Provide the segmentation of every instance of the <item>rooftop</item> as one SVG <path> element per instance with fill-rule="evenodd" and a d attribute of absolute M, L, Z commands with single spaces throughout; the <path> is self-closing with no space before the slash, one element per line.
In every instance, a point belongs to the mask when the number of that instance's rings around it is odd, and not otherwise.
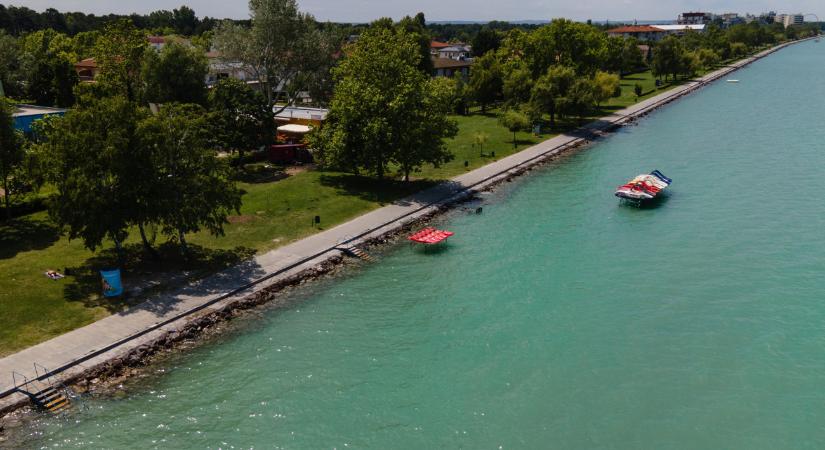
<path fill-rule="evenodd" d="M 288 107 L 281 112 L 275 115 L 276 119 L 293 119 L 316 120 L 325 120 L 329 112 L 327 109 L 302 107 Z M 276 106 L 275 108 L 280 108 Z"/>
<path fill-rule="evenodd" d="M 468 52 L 470 51 L 469 47 L 461 45 L 454 45 L 452 46 L 448 46 L 440 49 L 439 51 L 442 52 Z"/>
<path fill-rule="evenodd" d="M 435 41 L 431 41 L 430 47 L 433 49 L 439 49 L 444 48 L 452 46 L 451 45 L 447 43 Z"/>
<path fill-rule="evenodd" d="M 661 32 L 665 30 L 659 27 L 661 26 L 639 25 L 635 25 L 631 26 L 624 26 L 615 28 L 608 30 L 608 33 L 633 33 L 656 32 Z"/>
<path fill-rule="evenodd" d="M 665 31 L 676 31 L 685 30 L 701 31 L 705 29 L 706 25 L 702 24 L 668 24 L 664 25 L 652 25 L 655 27 Z"/>
<path fill-rule="evenodd" d="M 16 106 L 16 108 L 12 115 L 15 117 L 21 117 L 38 115 L 53 114 L 64 113 L 68 110 L 61 108 L 57 108 L 41 106 L 29 105 L 25 104 L 21 104 Z"/>
<path fill-rule="evenodd" d="M 75 68 L 96 68 L 97 66 L 96 62 L 94 58 L 86 58 L 74 64 Z"/>

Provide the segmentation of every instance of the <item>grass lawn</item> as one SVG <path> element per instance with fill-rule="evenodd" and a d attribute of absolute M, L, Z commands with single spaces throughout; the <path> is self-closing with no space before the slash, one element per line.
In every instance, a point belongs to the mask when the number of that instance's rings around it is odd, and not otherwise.
<path fill-rule="evenodd" d="M 239 184 L 245 192 L 241 214 L 230 218 L 224 237 L 215 237 L 203 232 L 189 237 L 195 257 L 184 260 L 174 245 L 161 245 L 162 262 L 158 263 L 144 258 L 135 232 L 126 245 L 128 255 L 124 273 L 124 283 L 133 286 L 152 279 L 174 285 L 184 273 L 191 278 L 208 274 L 252 256 L 257 252 L 271 249 L 340 223 L 424 188 L 432 183 L 421 181 L 408 184 L 389 180 L 382 182 L 340 173 L 306 171 L 279 181 Z M 0 221 L 0 307 L 0 357 L 79 327 L 138 302 L 140 298 L 113 301 L 101 298 L 97 270 L 115 265 L 116 257 L 110 246 L 93 253 L 85 249 L 79 240 L 70 241 L 60 234 L 43 211 L 7 222 Z M 48 270 L 56 270 L 67 275 L 63 280 L 52 281 L 43 274 Z M 321 227 L 317 228 L 311 223 L 315 215 L 321 215 Z"/>
<path fill-rule="evenodd" d="M 412 176 L 419 181 L 408 183 L 390 180 L 382 181 L 335 172 L 305 171 L 287 176 L 272 169 L 245 178 L 239 185 L 244 191 L 241 215 L 231 217 L 224 237 L 216 237 L 203 233 L 190 236 L 194 257 L 184 259 L 173 244 L 159 245 L 162 258 L 160 262 L 147 260 L 143 255 L 135 232 L 126 245 L 128 256 L 124 269 L 124 281 L 128 287 L 144 284 L 148 280 L 159 282 L 161 288 L 205 275 L 238 262 L 256 253 L 269 250 L 317 232 L 312 220 L 316 214 L 320 216 L 322 229 L 331 227 L 443 180 L 482 166 L 554 136 L 559 130 L 536 137 L 527 132 L 517 132 L 515 149 L 512 133 L 500 125 L 494 110 L 485 114 L 475 111 L 467 116 L 456 116 L 460 133 L 447 144 L 455 156 L 454 160 L 438 168 L 426 167 Z M 92 322 L 140 301 L 142 297 L 113 301 L 101 299 L 97 270 L 115 265 L 115 255 L 109 246 L 93 253 L 85 249 L 80 241 L 68 241 L 50 222 L 43 211 L 6 222 L 0 221 L 0 318 L 0 357 Z M 670 86 L 657 90 L 650 72 L 626 76 L 622 81 L 622 95 L 605 105 L 605 111 L 614 110 L 637 102 L 633 90 L 635 83 L 641 83 L 646 93 L 643 99 L 661 92 Z M 67 273 L 65 279 L 54 282 L 43 275 L 49 269 Z M 489 137 L 482 150 L 473 143 L 476 133 L 484 133 Z M 560 127 L 573 127 L 568 123 L 561 123 Z"/>

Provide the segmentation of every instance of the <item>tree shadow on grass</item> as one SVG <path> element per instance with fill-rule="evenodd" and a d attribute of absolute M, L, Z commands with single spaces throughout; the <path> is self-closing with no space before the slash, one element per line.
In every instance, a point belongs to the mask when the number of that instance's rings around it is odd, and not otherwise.
<path fill-rule="evenodd" d="M 117 255 L 114 249 L 103 250 L 77 266 L 65 268 L 66 274 L 71 276 L 64 289 L 64 298 L 69 301 L 82 302 L 86 308 L 102 307 L 112 313 L 119 312 L 143 302 L 151 295 L 173 287 L 177 287 L 227 268 L 249 261 L 255 255 L 255 250 L 243 247 L 239 247 L 232 250 L 211 249 L 196 245 L 189 244 L 189 254 L 185 255 L 180 251 L 180 247 L 173 243 L 164 243 L 157 248 L 160 258 L 155 260 L 148 256 L 140 244 L 129 244 L 124 247 L 125 256 L 123 265 L 119 264 Z M 101 277 L 99 271 L 116 267 L 121 268 L 125 294 L 116 298 L 106 298 L 102 296 Z M 159 301 L 151 310 L 161 313 L 170 308 L 172 303 Z M 252 277 L 260 276 L 259 271 L 239 272 Z M 237 285 L 242 285 L 249 281 L 244 279 L 238 279 Z"/>
<path fill-rule="evenodd" d="M 7 259 L 12 258 L 19 253 L 34 250 L 41 250 L 49 247 L 59 240 L 60 236 L 60 229 L 46 218 L 38 219 L 27 216 L 13 219 L 4 222 L 0 222 L 0 259 Z"/>
<path fill-rule="evenodd" d="M 427 179 L 421 180 L 404 181 L 385 178 L 379 178 L 348 174 L 322 174 L 319 182 L 324 186 L 335 188 L 339 194 L 358 197 L 365 200 L 376 202 L 383 205 L 394 202 L 410 195 L 438 184 L 437 181 Z"/>
<path fill-rule="evenodd" d="M 645 77 L 641 76 L 631 75 L 625 75 L 622 79 L 621 77 L 620 83 L 626 81 L 646 81 Z"/>
<path fill-rule="evenodd" d="M 235 180 L 250 184 L 259 184 L 275 182 L 288 178 L 288 174 L 284 172 L 283 168 L 267 164 L 257 164 L 244 166 L 238 169 L 234 177 Z"/>

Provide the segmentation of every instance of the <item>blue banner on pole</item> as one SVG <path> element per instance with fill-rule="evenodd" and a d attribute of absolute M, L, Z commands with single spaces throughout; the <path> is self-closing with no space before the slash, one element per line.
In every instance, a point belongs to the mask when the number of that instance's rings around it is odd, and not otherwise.
<path fill-rule="evenodd" d="M 121 295 L 123 292 L 120 269 L 115 269 L 111 270 L 99 271 L 102 277 L 103 295 L 106 297 L 115 297 Z"/>

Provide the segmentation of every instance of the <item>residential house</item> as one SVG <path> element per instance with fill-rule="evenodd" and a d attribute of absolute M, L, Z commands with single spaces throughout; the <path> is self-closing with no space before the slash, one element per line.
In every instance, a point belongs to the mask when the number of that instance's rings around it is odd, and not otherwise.
<path fill-rule="evenodd" d="M 657 27 L 646 25 L 633 25 L 631 26 L 623 26 L 611 29 L 607 31 L 608 35 L 614 37 L 635 38 L 643 42 L 649 41 L 654 42 L 661 40 L 667 33 L 663 30 Z"/>
<path fill-rule="evenodd" d="M 450 44 L 433 40 L 430 44 L 430 50 L 431 56 L 435 57 L 439 57 L 438 56 L 440 50 L 451 46 Z"/>
<path fill-rule="evenodd" d="M 457 60 L 470 58 L 471 54 L 471 47 L 466 45 L 457 44 L 452 46 L 445 47 L 438 50 L 438 58 L 445 59 L 452 59 Z"/>
<path fill-rule="evenodd" d="M 74 68 L 80 81 L 83 82 L 93 82 L 97 76 L 100 70 L 96 63 L 95 58 L 86 58 L 74 64 Z"/>
<path fill-rule="evenodd" d="M 74 68 L 81 82 L 93 82 L 99 73 L 99 68 L 94 58 L 86 58 L 74 64 Z M 146 38 L 150 47 L 159 52 L 167 43 L 167 39 L 161 36 L 150 36 Z M 189 45 L 189 41 L 184 39 L 179 39 L 176 41 Z"/>
<path fill-rule="evenodd" d="M 147 39 L 150 47 L 159 52 L 166 44 L 166 38 L 159 36 L 149 36 Z"/>
<path fill-rule="evenodd" d="M 434 58 L 433 59 L 433 76 L 438 77 L 454 77 L 459 75 L 465 78 L 465 79 L 469 77 L 471 67 L 474 61 L 466 59 Z"/>
<path fill-rule="evenodd" d="M 211 51 L 206 53 L 208 64 L 208 71 L 206 79 L 206 83 L 209 87 L 213 86 L 220 80 L 226 78 L 234 78 L 239 80 L 248 82 L 255 79 L 246 69 L 242 63 L 238 62 L 228 61 L 221 58 L 220 52 L 216 51 Z"/>
<path fill-rule="evenodd" d="M 707 25 L 701 24 L 667 24 L 659 25 L 657 24 L 652 26 L 660 29 L 664 31 L 668 34 L 678 35 L 682 35 L 688 32 L 696 32 L 701 33 L 705 31 Z"/>
<path fill-rule="evenodd" d="M 709 24 L 713 21 L 714 17 L 713 13 L 705 12 L 687 12 L 680 14 L 677 20 L 677 24 L 682 25 L 705 25 Z"/>
<path fill-rule="evenodd" d="M 627 38 L 633 37 L 643 42 L 656 42 L 668 35 L 682 35 L 690 31 L 697 32 L 703 32 L 705 29 L 705 25 L 684 25 L 672 24 L 660 25 L 657 24 L 653 25 L 640 25 L 624 26 L 612 29 L 607 31 L 608 35 Z"/>

